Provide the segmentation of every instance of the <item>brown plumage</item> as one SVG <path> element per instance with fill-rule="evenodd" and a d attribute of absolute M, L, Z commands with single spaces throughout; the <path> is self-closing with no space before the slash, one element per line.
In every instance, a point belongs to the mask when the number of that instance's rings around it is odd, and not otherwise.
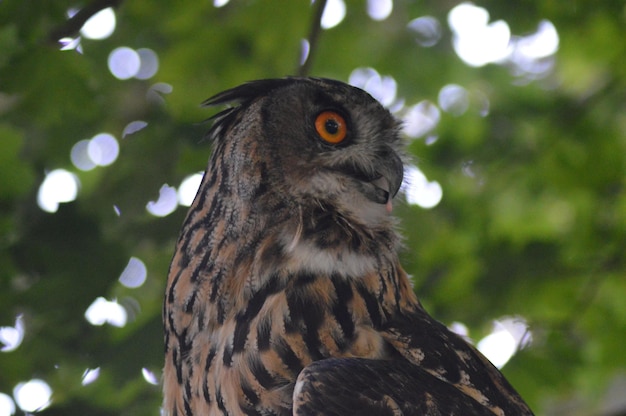
<path fill-rule="evenodd" d="M 475 349 L 430 316 L 422 309 L 397 258 L 398 239 L 391 214 L 391 200 L 402 182 L 402 147 L 395 118 L 364 91 L 336 81 L 308 78 L 289 78 L 251 82 L 224 92 L 207 101 L 207 105 L 237 104 L 216 115 L 210 135 L 215 145 L 198 194 L 185 221 L 170 268 L 164 307 L 165 340 L 164 411 L 168 416 L 243 415 L 440 415 L 529 415 L 533 414 L 500 373 Z"/>

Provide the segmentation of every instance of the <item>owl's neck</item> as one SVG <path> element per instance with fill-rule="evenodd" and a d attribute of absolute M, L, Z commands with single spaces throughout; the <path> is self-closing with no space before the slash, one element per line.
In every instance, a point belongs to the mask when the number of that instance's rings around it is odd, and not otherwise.
<path fill-rule="evenodd" d="M 286 279 L 290 276 L 303 273 L 316 275 L 341 276 L 347 279 L 358 279 L 381 270 L 399 267 L 396 250 L 399 241 L 390 221 L 388 226 L 372 229 L 330 203 L 317 200 L 294 202 L 277 193 L 261 181 L 250 178 L 264 178 L 262 168 L 248 167 L 245 183 L 253 186 L 243 189 L 237 185 L 238 181 L 221 170 L 219 162 L 208 170 L 206 179 L 188 214 L 178 244 L 177 256 L 172 263 L 170 282 L 178 275 L 186 276 L 195 285 L 206 286 L 204 291 L 189 290 L 189 299 L 185 303 L 195 302 L 192 293 L 208 293 L 210 303 L 219 302 L 217 318 L 221 322 L 240 305 L 245 305 L 254 294 L 263 288 L 269 279 L 278 273 Z M 224 179 L 234 180 L 228 185 L 224 185 Z M 220 176 L 222 181 L 213 179 Z"/>

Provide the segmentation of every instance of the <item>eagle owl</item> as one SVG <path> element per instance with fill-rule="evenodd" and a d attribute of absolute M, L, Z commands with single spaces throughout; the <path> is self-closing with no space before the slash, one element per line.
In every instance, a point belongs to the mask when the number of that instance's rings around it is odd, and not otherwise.
<path fill-rule="evenodd" d="M 165 330 L 164 413 L 170 416 L 251 415 L 529 415 L 533 414 L 501 374 L 476 350 L 426 313 L 414 294 L 408 278 L 398 260 L 399 239 L 392 214 L 392 201 L 403 179 L 402 147 L 398 121 L 366 92 L 338 81 L 310 78 L 286 78 L 249 82 L 208 99 L 206 105 L 236 104 L 214 116 L 210 136 L 214 146 L 202 183 L 183 225 L 170 268 L 163 312 Z"/>

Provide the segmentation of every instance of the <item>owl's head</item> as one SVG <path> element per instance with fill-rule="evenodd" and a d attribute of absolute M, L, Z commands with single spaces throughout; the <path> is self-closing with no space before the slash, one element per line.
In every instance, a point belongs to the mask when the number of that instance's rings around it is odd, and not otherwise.
<path fill-rule="evenodd" d="M 245 189 L 247 185 L 257 189 L 271 189 L 275 196 L 295 206 L 317 206 L 323 211 L 330 209 L 353 222 L 375 226 L 388 226 L 392 199 L 397 193 L 403 178 L 402 147 L 398 132 L 400 123 L 365 91 L 338 81 L 314 78 L 285 78 L 253 81 L 221 93 L 206 101 L 205 105 L 237 104 L 216 115 L 210 135 L 214 143 L 214 162 L 229 168 L 229 176 L 238 179 L 239 198 L 260 196 L 252 189 Z"/>

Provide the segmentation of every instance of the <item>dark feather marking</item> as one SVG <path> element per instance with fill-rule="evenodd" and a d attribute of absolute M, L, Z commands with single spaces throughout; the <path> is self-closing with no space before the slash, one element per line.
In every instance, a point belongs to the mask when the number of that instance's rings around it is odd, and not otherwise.
<path fill-rule="evenodd" d="M 232 358 L 233 354 L 233 349 L 232 345 L 228 344 L 224 346 L 223 360 L 223 364 L 228 367 L 230 367 L 231 366 L 233 362 Z"/>
<path fill-rule="evenodd" d="M 203 384 L 202 389 L 204 398 L 207 403 L 211 403 L 211 399 L 209 390 L 208 386 L 209 382 L 208 377 L 211 366 L 215 356 L 216 356 L 216 350 L 212 347 L 205 362 L 205 370 L 203 374 Z"/>
<path fill-rule="evenodd" d="M 292 372 L 295 376 L 301 371 L 303 367 L 302 363 L 286 341 L 282 338 L 277 338 L 275 345 L 275 349 L 279 356 L 283 362 Z"/>
<path fill-rule="evenodd" d="M 394 287 L 395 303 L 397 311 L 399 312 L 400 308 L 401 292 L 401 288 L 400 288 L 398 279 L 393 278 L 393 276 L 389 276 L 389 273 L 397 274 L 397 270 L 395 270 L 395 266 L 393 271 L 388 272 L 388 280 L 392 281 Z"/>
<path fill-rule="evenodd" d="M 219 299 L 221 300 L 216 304 L 217 308 L 217 315 L 216 320 L 219 325 L 223 325 L 224 324 L 226 311 L 225 310 L 225 302 L 227 302 L 223 299 Z"/>
<path fill-rule="evenodd" d="M 186 300 L 183 305 L 183 311 L 188 314 L 190 314 L 193 312 L 193 308 L 197 297 L 197 291 L 193 291 L 189 297 Z"/>
<path fill-rule="evenodd" d="M 218 167 L 221 178 L 216 191 L 216 194 L 220 196 L 220 198 L 229 198 L 232 194 L 230 186 L 231 182 L 229 177 L 230 173 L 228 169 L 225 168 L 223 164 L 219 163 Z"/>
<path fill-rule="evenodd" d="M 183 384 L 182 371 L 182 364 L 180 361 L 179 352 L 178 354 L 178 349 L 174 349 L 172 352 L 172 356 L 174 364 L 176 371 L 176 375 L 178 384 L 181 385 Z"/>
<path fill-rule="evenodd" d="M 390 277 L 388 274 L 384 275 L 381 273 L 379 273 L 379 280 L 380 290 L 378 294 L 378 299 L 381 304 L 384 300 L 384 296 L 387 292 L 388 288 L 387 287 L 387 281 L 388 281 Z"/>
<path fill-rule="evenodd" d="M 304 325 L 302 336 L 309 353 L 313 359 L 320 359 L 324 358 L 320 351 L 321 342 L 319 338 L 319 331 L 324 319 L 324 312 L 317 301 L 311 297 L 307 290 L 306 286 L 314 283 L 318 277 L 310 273 L 300 273 L 294 279 L 294 289 L 287 294 L 287 302 L 292 325 L 301 326 L 296 323 L 303 323 Z"/>
<path fill-rule="evenodd" d="M 374 329 L 380 330 L 382 323 L 382 318 L 380 313 L 378 301 L 374 295 L 369 292 L 367 288 L 360 284 L 356 286 L 359 294 L 363 299 L 366 305 L 367 310 L 373 325 Z"/>
<path fill-rule="evenodd" d="M 190 379 L 187 379 L 187 380 L 184 385 L 185 397 L 187 400 L 191 399 L 193 395 L 192 392 Z"/>
<path fill-rule="evenodd" d="M 205 373 L 203 379 L 203 383 L 202 390 L 204 399 L 207 404 L 209 404 L 212 402 L 208 388 L 208 381 L 207 377 L 208 373 Z"/>
<path fill-rule="evenodd" d="M 215 169 L 210 169 L 205 172 L 206 178 L 202 178 L 205 179 L 205 183 L 203 189 L 212 189 L 215 184 L 216 183 L 219 176 L 217 170 Z M 204 199 L 197 201 L 199 202 L 199 206 L 204 206 Z M 202 197 L 205 198 L 206 194 L 207 193 Z"/>
<path fill-rule="evenodd" d="M 246 317 L 245 313 L 237 316 L 233 342 L 233 353 L 238 353 L 243 351 L 248 335 L 249 331 L 250 321 Z"/>
<path fill-rule="evenodd" d="M 212 285 L 211 290 L 209 297 L 210 302 L 213 303 L 216 301 L 219 290 L 223 279 L 225 274 L 225 270 L 221 267 L 213 274 L 211 281 Z"/>
<path fill-rule="evenodd" d="M 208 372 L 212 364 L 213 360 L 217 354 L 215 347 L 213 347 L 209 350 L 209 354 L 207 356 L 205 363 L 205 373 L 209 373 Z"/>
<path fill-rule="evenodd" d="M 207 252 L 202 259 L 196 268 L 192 272 L 190 279 L 191 283 L 195 283 L 205 280 L 200 277 L 201 275 L 206 276 L 211 276 L 214 269 L 215 264 L 212 260 L 212 256 Z"/>
<path fill-rule="evenodd" d="M 183 269 L 181 268 L 177 273 L 173 280 L 168 292 L 168 303 L 173 304 L 174 304 L 175 300 L 175 289 L 182 273 Z M 172 326 L 173 330 L 174 326 Z"/>
<path fill-rule="evenodd" d="M 189 378 L 188 378 L 184 386 L 184 390 L 185 392 L 184 396 L 183 401 L 185 412 L 187 416 L 193 416 L 189 401 L 192 399 L 191 387 Z"/>
<path fill-rule="evenodd" d="M 169 352 L 170 348 L 170 337 L 171 331 L 165 331 L 164 336 L 164 353 L 166 356 Z"/>
<path fill-rule="evenodd" d="M 214 237 L 214 233 L 212 229 L 206 225 L 212 220 L 210 219 L 221 216 L 223 209 L 223 200 L 214 195 L 211 199 L 208 208 L 205 202 L 193 204 L 188 214 L 180 237 L 184 236 L 185 240 L 178 243 L 182 248 L 185 255 L 190 256 L 210 255 L 213 250 L 212 241 Z M 190 243 L 196 232 L 204 232 L 201 241 L 194 247 L 190 247 Z M 200 191 L 200 199 L 204 200 L 209 192 L 204 186 Z"/>
<path fill-rule="evenodd" d="M 361 250 L 364 243 L 360 234 L 361 233 L 354 233 L 352 234 L 351 234 L 349 242 L 353 251 L 358 252 Z M 378 248 L 376 248 L 376 251 L 378 251 Z"/>
<path fill-rule="evenodd" d="M 188 328 L 184 328 L 180 335 L 177 335 L 178 343 L 179 343 L 180 357 L 183 361 L 184 360 L 188 359 L 191 349 L 192 345 L 192 341 L 189 339 L 188 341 Z"/>
<path fill-rule="evenodd" d="M 318 206 L 312 207 L 313 211 L 310 216 L 306 220 L 302 233 L 303 237 L 306 239 L 313 237 L 317 237 L 321 234 L 327 231 L 336 224 L 333 213 L 328 210 L 330 209 L 325 203 L 324 206 Z"/>
<path fill-rule="evenodd" d="M 262 264 L 271 264 L 281 259 L 283 255 L 283 247 L 279 244 L 274 243 L 264 250 L 261 254 L 260 260 Z"/>
<path fill-rule="evenodd" d="M 176 330 L 176 327 L 173 316 L 173 312 L 174 311 L 170 310 L 167 315 L 168 322 L 169 328 L 170 328 L 172 333 L 177 337 L 179 336 L 179 335 Z"/>
<path fill-rule="evenodd" d="M 211 201 L 210 205 L 207 209 L 208 215 L 198 219 L 193 218 L 194 222 L 186 228 L 186 234 L 189 240 L 196 230 L 203 230 L 205 232 L 201 240 L 195 248 L 193 255 L 209 255 L 213 250 L 213 246 L 211 241 L 214 237 L 214 231 L 206 226 L 210 221 L 211 217 L 220 217 L 223 213 L 223 203 L 221 199 L 215 196 Z M 188 218 L 192 218 L 190 215 Z"/>
<path fill-rule="evenodd" d="M 179 267 L 179 273 L 188 267 L 191 261 L 191 257 L 189 251 L 189 243 L 191 234 L 186 234 L 184 242 L 182 239 L 182 235 L 178 244 L 180 244 L 182 249 L 179 250 L 180 256 L 177 266 Z"/>
<path fill-rule="evenodd" d="M 275 293 L 279 290 L 279 280 L 277 274 L 269 277 L 266 285 L 253 295 L 249 302 L 245 312 L 237 315 L 236 320 L 236 324 L 234 333 L 233 350 L 232 352 L 235 353 L 243 351 L 247 337 L 249 333 L 250 325 L 251 321 L 256 317 L 269 296 Z"/>
<path fill-rule="evenodd" d="M 247 401 L 253 406 L 254 406 L 259 403 L 259 397 L 257 394 L 248 383 L 248 381 L 243 378 L 241 380 L 241 385 L 242 391 Z"/>
<path fill-rule="evenodd" d="M 218 387 L 216 391 L 216 399 L 218 407 L 222 412 L 222 414 L 226 415 L 228 414 L 226 408 L 225 409 L 224 399 L 221 392 L 221 389 Z"/>
<path fill-rule="evenodd" d="M 287 312 L 283 317 L 283 321 L 284 329 L 286 334 L 292 334 L 300 332 L 303 328 L 297 324 L 297 321 L 293 320 L 288 310 Z"/>
<path fill-rule="evenodd" d="M 264 414 L 256 410 L 252 407 L 248 406 L 240 406 L 243 413 L 248 416 L 264 416 Z"/>
<path fill-rule="evenodd" d="M 260 352 L 268 350 L 270 346 L 271 326 L 271 322 L 268 318 L 260 321 L 257 326 L 257 347 Z"/>
<path fill-rule="evenodd" d="M 269 391 L 279 385 L 278 384 L 274 377 L 269 373 L 263 364 L 258 356 L 251 356 L 249 359 L 249 367 L 252 374 L 263 388 Z"/>
<path fill-rule="evenodd" d="M 203 305 L 197 312 L 198 331 L 204 331 L 206 322 L 205 324 L 206 311 L 205 309 L 206 305 Z"/>
<path fill-rule="evenodd" d="M 352 300 L 354 295 L 352 287 L 348 282 L 348 280 L 337 275 L 333 275 L 331 278 L 337 298 L 333 305 L 332 313 L 339 324 L 345 337 L 349 340 L 353 338 L 355 327 L 350 311 L 348 309 L 348 305 Z"/>

